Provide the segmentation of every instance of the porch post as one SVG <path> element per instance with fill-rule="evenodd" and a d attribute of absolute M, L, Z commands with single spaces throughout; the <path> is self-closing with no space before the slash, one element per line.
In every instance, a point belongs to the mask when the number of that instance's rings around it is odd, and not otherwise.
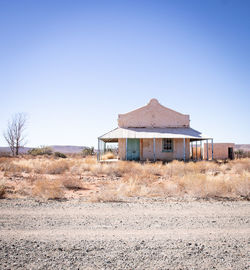
<path fill-rule="evenodd" d="M 197 160 L 197 139 L 196 141 L 196 162 Z"/>
<path fill-rule="evenodd" d="M 155 138 L 153 138 L 153 148 L 154 158 L 154 162 L 156 160 L 155 151 Z"/>
<path fill-rule="evenodd" d="M 184 150 L 183 155 L 184 162 L 185 162 L 185 158 L 186 160 L 185 155 L 185 138 L 183 138 L 183 152 Z"/>
<path fill-rule="evenodd" d="M 192 162 L 194 160 L 193 155 L 193 140 L 191 143 L 191 148 L 192 158 Z"/>
<path fill-rule="evenodd" d="M 126 150 L 125 156 L 126 161 L 127 159 L 127 139 L 126 137 L 125 148 L 125 152 Z"/>
<path fill-rule="evenodd" d="M 211 139 L 212 147 L 212 161 L 213 159 L 213 139 Z"/>
<path fill-rule="evenodd" d="M 98 137 L 98 146 L 97 157 L 97 161 L 100 161 L 100 140 Z"/>
<path fill-rule="evenodd" d="M 207 160 L 209 160 L 208 149 L 208 139 L 206 140 L 207 144 Z"/>
<path fill-rule="evenodd" d="M 200 155 L 201 161 L 203 159 L 202 150 L 203 150 L 202 147 L 202 139 L 200 142 Z"/>

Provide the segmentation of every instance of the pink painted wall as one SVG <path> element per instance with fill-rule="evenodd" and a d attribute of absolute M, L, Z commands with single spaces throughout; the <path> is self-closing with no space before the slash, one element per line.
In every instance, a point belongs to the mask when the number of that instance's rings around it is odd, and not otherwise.
<path fill-rule="evenodd" d="M 189 127 L 189 115 L 185 115 L 167 108 L 161 105 L 156 99 L 152 99 L 147 105 L 131 112 L 124 114 L 118 114 L 118 126 L 126 128 L 127 127 L 157 127 L 161 128 L 168 127 Z"/>
<path fill-rule="evenodd" d="M 159 160 L 170 161 L 174 159 L 178 159 L 182 160 L 183 158 L 183 139 L 174 139 L 173 144 L 173 152 L 163 152 L 162 149 L 162 139 L 156 139 L 155 142 L 155 154 L 156 160 Z M 141 139 L 140 148 L 140 160 L 154 160 L 153 141 L 153 139 Z M 126 145 L 125 140 L 127 139 L 119 139 L 119 147 L 118 151 L 119 159 L 124 160 L 126 159 Z M 186 139 L 185 142 L 185 146 L 186 160 L 188 160 L 190 155 L 189 140 L 190 139 Z"/>
<path fill-rule="evenodd" d="M 228 149 L 229 147 L 233 147 L 234 149 L 235 144 L 233 143 L 215 143 L 213 144 L 214 156 L 213 154 L 214 159 L 227 159 L 228 157 Z M 210 143 L 208 143 L 208 155 L 210 160 L 212 157 L 212 144 Z M 204 149 L 203 154 L 204 152 L 203 158 L 206 159 L 207 159 L 207 145 L 205 142 L 204 147 Z"/>
<path fill-rule="evenodd" d="M 122 160 L 126 160 L 126 139 L 118 139 L 118 158 Z"/>

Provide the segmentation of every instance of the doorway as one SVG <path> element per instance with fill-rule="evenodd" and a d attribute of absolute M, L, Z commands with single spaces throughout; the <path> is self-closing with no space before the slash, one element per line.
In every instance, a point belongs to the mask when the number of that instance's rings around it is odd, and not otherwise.
<path fill-rule="evenodd" d="M 140 160 L 140 139 L 127 139 L 127 160 Z"/>
<path fill-rule="evenodd" d="M 228 158 L 232 160 L 234 158 L 233 147 L 229 147 L 228 150 Z"/>

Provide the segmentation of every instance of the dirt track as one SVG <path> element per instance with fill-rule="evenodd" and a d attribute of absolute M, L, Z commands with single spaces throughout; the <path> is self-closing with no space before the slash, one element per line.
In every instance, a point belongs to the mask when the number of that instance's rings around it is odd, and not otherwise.
<path fill-rule="evenodd" d="M 250 269 L 248 260 L 249 254 L 250 226 L 250 203 L 245 201 L 234 202 L 202 201 L 194 201 L 184 202 L 143 200 L 118 203 L 87 203 L 82 201 L 50 202 L 45 203 L 22 199 L 18 200 L 0 200 L 0 261 L 1 269 L 156 269 Z"/>

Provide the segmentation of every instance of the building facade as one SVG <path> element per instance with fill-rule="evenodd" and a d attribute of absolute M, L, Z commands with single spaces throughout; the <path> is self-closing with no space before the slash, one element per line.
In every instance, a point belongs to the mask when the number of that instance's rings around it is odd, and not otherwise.
<path fill-rule="evenodd" d="M 98 138 L 98 146 L 99 159 L 101 159 L 101 154 L 104 150 L 100 148 L 101 143 L 107 143 L 114 142 L 118 143 L 118 158 L 121 160 L 139 160 L 144 161 L 148 160 L 152 161 L 163 160 L 161 161 L 182 160 L 186 161 L 190 159 L 190 150 L 194 143 L 199 142 L 199 145 L 202 146 L 202 140 L 213 140 L 211 138 L 204 136 L 199 131 L 195 130 L 190 127 L 190 119 L 189 115 L 179 113 L 163 106 L 155 99 L 151 99 L 147 105 L 127 113 L 118 115 L 118 127 L 115 129 L 103 135 Z"/>

